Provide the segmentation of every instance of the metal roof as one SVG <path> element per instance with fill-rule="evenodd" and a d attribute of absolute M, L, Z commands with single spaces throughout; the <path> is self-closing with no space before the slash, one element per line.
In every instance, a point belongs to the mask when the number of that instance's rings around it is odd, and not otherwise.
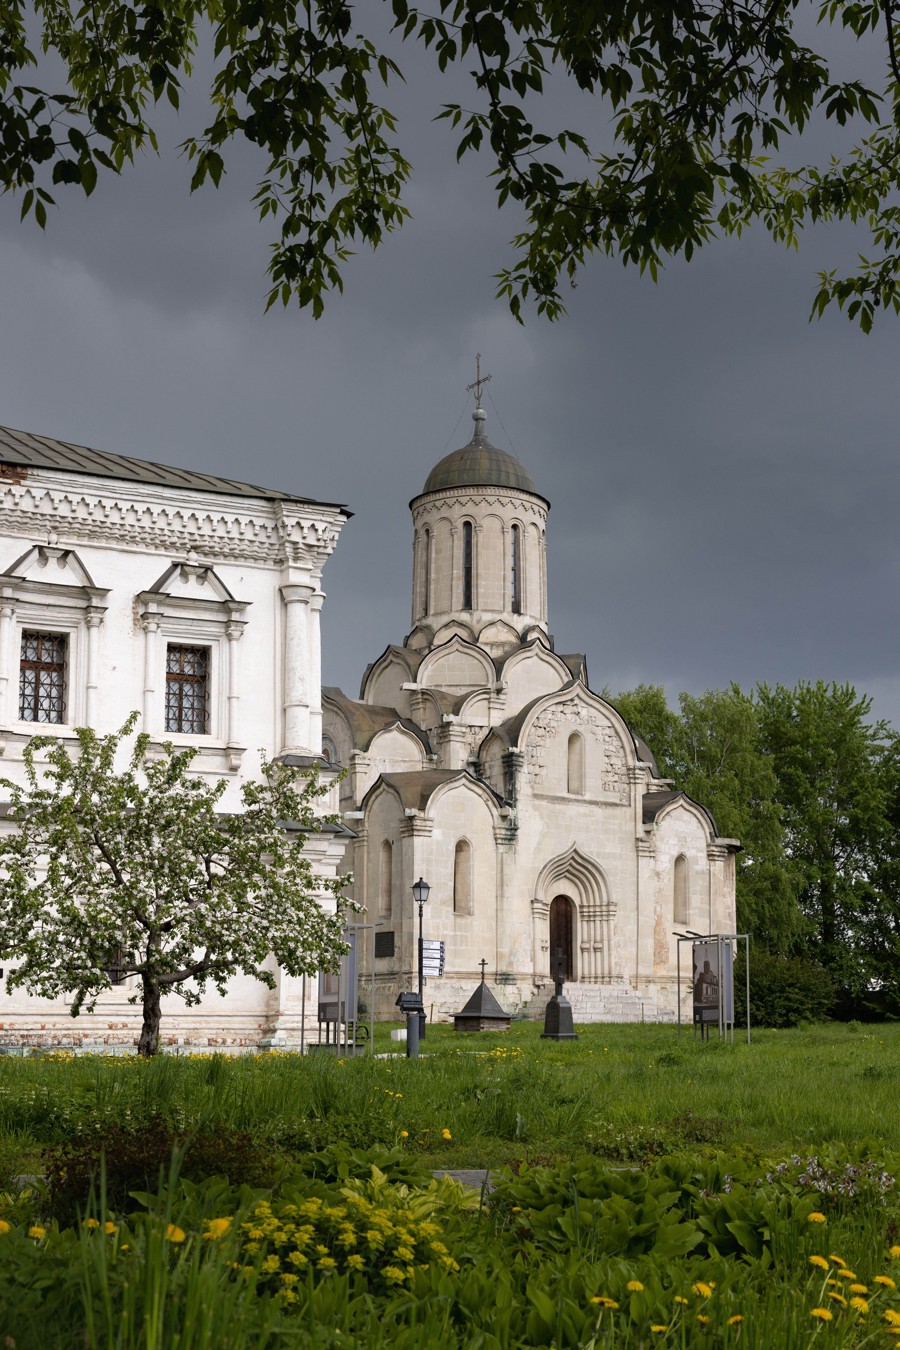
<path fill-rule="evenodd" d="M 531 477 L 515 456 L 492 445 L 484 433 L 484 411 L 478 407 L 474 412 L 475 428 L 471 441 L 465 446 L 443 457 L 429 474 L 421 495 L 454 487 L 471 486 L 489 486 L 505 488 L 540 496 Z"/>
<path fill-rule="evenodd" d="M 282 491 L 153 462 L 97 450 L 81 445 L 64 442 L 6 427 L 0 427 L 0 463 L 27 468 L 59 470 L 190 491 L 206 491 L 249 498 L 289 501 L 314 505 L 332 506 L 349 517 L 350 513 L 343 505 L 319 502 L 313 499 Z"/>

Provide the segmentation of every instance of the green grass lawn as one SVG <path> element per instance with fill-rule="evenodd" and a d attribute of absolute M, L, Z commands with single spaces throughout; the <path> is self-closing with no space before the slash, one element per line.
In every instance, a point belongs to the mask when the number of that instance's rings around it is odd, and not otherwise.
<path fill-rule="evenodd" d="M 0 1058 L 0 1144 L 8 1155 L 65 1139 L 83 1129 L 96 1130 L 161 1117 L 178 1131 L 229 1129 L 244 1132 L 286 1151 L 320 1146 L 340 1137 L 355 1146 L 399 1143 L 432 1159 L 435 1165 L 492 1165 L 514 1156 L 576 1157 L 589 1153 L 625 1156 L 628 1135 L 654 1149 L 653 1140 L 745 1147 L 763 1153 L 789 1152 L 832 1143 L 854 1147 L 869 1139 L 879 1150 L 900 1150 L 900 1113 L 896 1110 L 900 1060 L 900 1025 L 828 1025 L 793 1031 L 756 1031 L 751 1044 L 703 1043 L 670 1027 L 597 1025 L 582 1027 L 576 1044 L 541 1041 L 539 1024 L 521 1022 L 500 1034 L 455 1034 L 449 1026 L 430 1026 L 419 1061 L 380 1057 L 391 1046 L 387 1027 L 378 1027 L 375 1058 L 283 1055 L 197 1058 L 162 1056 L 152 1063 L 87 1057 L 65 1060 Z"/>
<path fill-rule="evenodd" d="M 583 1026 L 577 1043 L 542 1042 L 539 1024 L 516 1023 L 504 1035 L 456 1035 L 450 1027 L 430 1026 L 420 1060 L 408 1061 L 379 1026 L 374 1055 L 341 1059 L 333 1055 L 161 1056 L 154 1060 L 55 1056 L 0 1059 L 0 1342 L 20 1350 L 345 1350 L 573 1350 L 738 1347 L 742 1350 L 879 1350 L 900 1342 L 900 1127 L 896 1106 L 900 1026 L 823 1026 L 788 1032 L 756 1032 L 752 1044 L 701 1043 L 669 1026 Z M 500 1184 L 487 1206 L 431 1171 L 475 1166 L 496 1168 Z"/>

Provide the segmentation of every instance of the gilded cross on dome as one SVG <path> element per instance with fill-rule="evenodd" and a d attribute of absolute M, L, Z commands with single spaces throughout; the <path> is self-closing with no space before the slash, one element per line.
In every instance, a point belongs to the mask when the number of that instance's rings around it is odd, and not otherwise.
<path fill-rule="evenodd" d="M 482 377 L 480 369 L 480 352 L 476 356 L 476 381 L 466 386 L 468 392 L 475 390 L 475 397 L 476 407 L 481 407 L 481 387 L 491 381 L 492 375 L 488 374 Z"/>

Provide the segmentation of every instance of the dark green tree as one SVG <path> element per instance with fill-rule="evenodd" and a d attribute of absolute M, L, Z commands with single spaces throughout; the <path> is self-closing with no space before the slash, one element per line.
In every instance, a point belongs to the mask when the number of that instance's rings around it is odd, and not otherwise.
<path fill-rule="evenodd" d="M 821 962 L 841 989 L 858 996 L 868 988 L 873 974 L 863 937 L 867 915 L 870 924 L 879 924 L 875 901 L 879 863 L 890 831 L 887 753 L 896 742 L 887 723 L 870 719 L 872 701 L 848 684 L 799 682 L 795 688 L 762 684 L 756 689 L 761 741 L 777 779 L 786 851 L 800 879 L 799 901 L 808 923 L 809 954 Z"/>
<path fill-rule="evenodd" d="M 438 0 L 422 8 L 403 0 L 353 6 L 346 0 L 260 0 L 250 5 L 224 0 L 92 0 L 88 3 L 10 0 L 0 8 L 0 182 L 43 227 L 55 188 L 71 183 L 90 193 L 101 170 L 120 172 L 142 149 L 157 149 L 152 107 L 163 98 L 177 107 L 199 40 L 211 34 L 215 56 L 208 122 L 182 142 L 193 167 L 192 188 L 219 182 L 231 143 L 244 139 L 260 149 L 257 210 L 275 223 L 269 302 L 296 300 L 320 314 L 327 292 L 341 287 L 345 261 L 358 241 L 376 247 L 409 214 L 402 198 L 410 172 L 380 88 L 401 74 L 398 59 L 403 40 L 427 47 L 436 67 L 436 87 L 447 74 L 470 81 L 466 102 L 435 103 L 435 113 L 456 129 L 458 153 L 485 152 L 500 206 L 510 203 L 518 226 L 512 264 L 498 274 L 498 289 L 518 317 L 527 299 L 552 318 L 562 311 L 562 291 L 592 254 L 613 255 L 653 276 L 667 257 L 690 256 L 714 238 L 760 222 L 778 242 L 794 246 L 804 225 L 837 220 L 853 221 L 867 236 L 858 268 L 845 277 L 822 273 L 813 312 L 835 301 L 868 330 L 878 309 L 900 310 L 900 29 L 893 0 L 823 0 L 819 16 L 869 52 L 851 53 L 848 63 L 881 67 L 871 86 L 844 75 L 800 35 L 808 7 L 795 0 Z M 814 121 L 852 132 L 849 152 L 809 165 L 784 144 Z M 568 87 L 591 134 L 553 124 L 546 86 Z"/>
<path fill-rule="evenodd" d="M 641 686 L 610 699 L 656 755 L 660 773 L 711 811 L 720 835 L 739 838 L 744 848 L 737 861 L 738 925 L 767 950 L 782 953 L 790 950 L 804 922 L 797 901 L 797 876 L 785 852 L 777 794 L 778 786 L 771 762 L 761 747 L 757 711 L 753 698 L 733 683 L 726 691 L 708 691 L 700 696 L 681 693 L 678 714 L 669 708 L 662 686 Z"/>

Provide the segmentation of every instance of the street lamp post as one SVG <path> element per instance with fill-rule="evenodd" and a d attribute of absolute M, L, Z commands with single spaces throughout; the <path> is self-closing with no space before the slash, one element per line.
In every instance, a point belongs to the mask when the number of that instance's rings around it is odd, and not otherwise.
<path fill-rule="evenodd" d="M 423 973 L 424 959 L 423 932 L 423 910 L 431 889 L 428 883 L 421 876 L 412 887 L 414 899 L 418 907 L 418 994 L 423 1010 L 420 1016 L 420 1039 L 424 1039 L 425 1033 L 425 1022 L 423 997 L 424 983 Z"/>

